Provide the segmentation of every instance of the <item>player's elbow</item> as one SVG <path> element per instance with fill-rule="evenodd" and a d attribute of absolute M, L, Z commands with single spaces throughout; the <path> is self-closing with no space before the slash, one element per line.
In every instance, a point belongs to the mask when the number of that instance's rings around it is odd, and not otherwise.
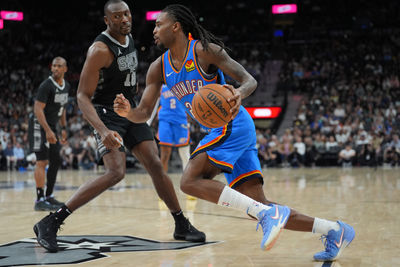
<path fill-rule="evenodd" d="M 251 93 L 254 92 L 258 85 L 258 83 L 255 78 L 251 76 L 251 81 L 250 79 L 251 87 L 250 85 L 251 91 Z"/>

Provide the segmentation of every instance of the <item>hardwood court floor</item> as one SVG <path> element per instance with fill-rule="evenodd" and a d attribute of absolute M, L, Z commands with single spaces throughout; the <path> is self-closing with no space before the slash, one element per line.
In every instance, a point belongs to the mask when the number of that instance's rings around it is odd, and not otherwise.
<path fill-rule="evenodd" d="M 171 174 L 183 210 L 195 226 L 207 233 L 207 241 L 219 241 L 216 243 L 182 249 L 173 249 L 176 244 L 172 237 L 174 227 L 172 218 L 163 204 L 158 199 L 149 176 L 142 173 L 129 173 L 123 181 L 74 213 L 68 218 L 59 235 L 67 244 L 67 249 L 58 253 L 47 253 L 35 243 L 32 225 L 48 213 L 33 211 L 35 195 L 33 172 L 0 172 L 0 267 L 12 263 L 34 263 L 45 264 L 81 261 L 80 266 L 286 266 L 400 266 L 400 180 L 399 169 L 358 169 L 325 168 L 321 169 L 272 169 L 264 170 L 266 195 L 271 199 L 290 206 L 306 214 L 333 220 L 340 219 L 354 226 L 356 233 L 355 241 L 343 252 L 341 259 L 334 263 L 313 262 L 312 255 L 323 248 L 318 235 L 310 233 L 283 231 L 276 245 L 268 253 L 259 249 L 262 234 L 262 230 L 256 231 L 256 223 L 239 212 L 200 200 L 188 200 L 184 194 L 179 191 L 179 174 Z M 66 200 L 82 182 L 98 175 L 93 171 L 60 171 L 56 195 L 59 200 Z M 84 261 L 79 258 L 88 255 L 98 259 L 91 261 Z M 216 178 L 224 182 L 222 175 Z M 120 244 L 131 244 L 122 248 Z M 65 266 L 76 266 L 76 264 L 66 264 Z"/>

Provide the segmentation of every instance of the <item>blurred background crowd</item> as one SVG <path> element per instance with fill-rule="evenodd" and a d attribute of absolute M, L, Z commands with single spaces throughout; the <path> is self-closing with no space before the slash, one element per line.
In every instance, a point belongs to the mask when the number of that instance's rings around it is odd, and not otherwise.
<path fill-rule="evenodd" d="M 202 2 L 194 3 L 183 3 L 194 10 L 201 24 L 221 38 L 229 48 L 228 53 L 245 67 L 257 80 L 259 85 L 256 91 L 242 103 L 246 106 L 281 106 L 283 110 L 278 120 L 265 124 L 257 124 L 259 158 L 264 167 L 367 166 L 398 166 L 400 162 L 400 18 L 400 4 L 396 1 L 342 1 L 305 0 L 297 2 L 299 12 L 295 15 L 277 18 L 271 14 L 271 1 L 215 1 L 206 5 Z M 91 128 L 82 116 L 76 102 L 76 90 L 87 49 L 99 33 L 104 30 L 103 1 L 72 1 L 55 6 L 49 1 L 43 1 L 39 4 L 35 1 L 3 0 L 0 5 L 2 10 L 24 11 L 24 22 L 6 22 L 4 29 L 0 30 L 0 169 L 31 169 L 36 161 L 28 148 L 27 132 L 29 115 L 33 110 L 34 97 L 39 84 L 50 75 L 50 63 L 55 56 L 63 56 L 69 65 L 66 78 L 72 85 L 67 111 L 69 137 L 68 143 L 62 147 L 63 169 L 91 169 L 97 166 L 96 146 Z M 133 34 L 139 54 L 139 101 L 149 63 L 162 53 L 152 45 L 152 30 L 155 22 L 145 21 L 145 12 L 162 9 L 165 5 L 140 1 L 128 2 L 133 13 Z M 192 149 L 204 134 L 193 121 L 191 127 Z M 137 167 L 137 162 L 131 155 L 127 160 L 128 167 Z M 153 123 L 156 132 L 157 123 Z"/>

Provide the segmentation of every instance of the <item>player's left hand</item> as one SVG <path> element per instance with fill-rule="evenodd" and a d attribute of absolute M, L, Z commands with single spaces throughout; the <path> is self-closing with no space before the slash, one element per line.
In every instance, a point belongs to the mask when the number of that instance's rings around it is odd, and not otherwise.
<path fill-rule="evenodd" d="M 123 117 L 127 117 L 131 109 L 131 106 L 129 102 L 124 96 L 122 93 L 121 94 L 117 94 L 115 100 L 114 98 L 114 102 L 113 106 L 114 110 L 119 116 Z"/>
<path fill-rule="evenodd" d="M 242 98 L 240 92 L 231 85 L 227 84 L 222 85 L 232 92 L 233 96 L 228 99 L 229 102 L 231 106 L 231 110 L 230 111 L 232 115 L 232 120 L 235 118 L 239 111 L 241 104 L 241 100 Z"/>

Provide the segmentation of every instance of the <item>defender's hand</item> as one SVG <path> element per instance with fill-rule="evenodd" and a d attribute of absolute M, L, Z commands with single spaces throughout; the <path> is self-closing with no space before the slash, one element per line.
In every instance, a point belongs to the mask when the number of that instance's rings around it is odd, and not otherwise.
<path fill-rule="evenodd" d="M 55 134 L 52 130 L 48 130 L 50 131 L 46 132 L 46 140 L 51 144 L 55 144 L 57 142 L 57 138 Z"/>
<path fill-rule="evenodd" d="M 231 106 L 231 110 L 230 111 L 232 114 L 232 120 L 235 118 L 239 111 L 241 104 L 241 96 L 240 92 L 231 85 L 227 84 L 222 85 L 227 88 L 232 92 L 233 96 L 228 99 L 229 102 Z"/>
<path fill-rule="evenodd" d="M 127 117 L 131 109 L 131 106 L 129 102 L 124 96 L 123 94 L 118 94 L 114 100 L 114 106 L 113 104 L 114 112 L 116 112 L 119 116 L 123 117 Z"/>
<path fill-rule="evenodd" d="M 102 142 L 107 149 L 113 149 L 118 148 L 123 144 L 123 140 L 120 135 L 116 132 L 111 130 L 107 130 L 104 134 L 101 135 L 102 139 Z"/>

